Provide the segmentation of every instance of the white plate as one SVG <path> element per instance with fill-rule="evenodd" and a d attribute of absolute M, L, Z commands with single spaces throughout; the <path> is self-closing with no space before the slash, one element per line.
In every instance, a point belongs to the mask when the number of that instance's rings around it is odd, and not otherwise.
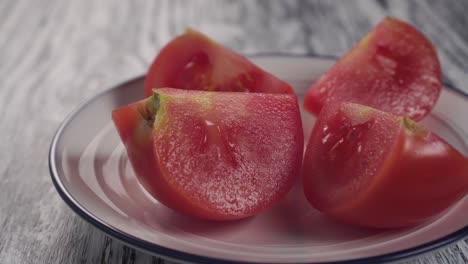
<path fill-rule="evenodd" d="M 433 221 L 412 228 L 387 231 L 363 229 L 341 224 L 322 215 L 308 205 L 298 185 L 281 204 L 252 218 L 239 221 L 223 223 L 207 222 L 191 219 L 173 212 L 148 195 L 135 178 L 124 149 L 111 120 L 111 110 L 140 99 L 143 95 L 143 76 L 101 93 L 79 107 L 67 117 L 58 130 L 51 145 L 49 159 L 51 176 L 58 192 L 69 206 L 79 215 L 103 231 L 129 244 L 168 258 L 204 263 L 260 262 L 277 263 L 308 263 L 355 260 L 360 263 L 374 263 L 395 260 L 421 253 L 447 244 L 468 235 L 468 196 Z M 433 113 L 422 122 L 466 155 L 468 151 L 468 119 L 462 113 L 468 113 L 468 95 L 451 88 L 445 87 Z M 304 94 L 316 78 L 333 64 L 335 60 L 328 58 L 273 55 L 252 57 L 254 63 L 290 83 L 295 89 L 301 100 Z M 314 118 L 303 111 L 305 135 L 309 135 Z"/>

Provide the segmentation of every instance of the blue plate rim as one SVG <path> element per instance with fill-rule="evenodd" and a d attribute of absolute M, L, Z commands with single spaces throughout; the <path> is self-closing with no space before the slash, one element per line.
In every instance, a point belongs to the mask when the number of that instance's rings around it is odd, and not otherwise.
<path fill-rule="evenodd" d="M 172 249 L 151 243 L 126 233 L 108 224 L 84 208 L 72 195 L 64 186 L 61 180 L 55 163 L 56 157 L 56 148 L 63 132 L 73 119 L 89 104 L 110 92 L 119 88 L 141 80 L 145 76 L 143 75 L 131 79 L 114 86 L 99 93 L 77 106 L 62 122 L 56 131 L 50 145 L 48 157 L 49 170 L 52 181 L 57 191 L 66 204 L 78 215 L 86 221 L 107 234 L 130 246 L 136 247 L 150 253 L 161 257 L 166 258 L 193 263 L 245 264 L 250 263 L 260 263 L 258 262 L 247 262 L 222 259 L 203 256 Z M 346 264 L 360 264 L 383 263 L 400 260 L 421 255 L 440 248 L 447 246 L 468 236 L 468 226 L 465 227 L 443 237 L 424 244 L 403 250 L 378 256 L 368 257 L 350 260 L 326 262 L 304 262 L 301 264 L 327 264 L 331 263 Z M 339 57 L 328 55 L 307 54 L 273 53 L 258 53 L 254 54 L 247 54 L 246 57 L 266 57 L 271 56 L 282 57 L 296 57 L 337 61 Z M 449 89 L 464 97 L 468 98 L 468 93 L 451 85 L 444 83 L 443 86 Z"/>

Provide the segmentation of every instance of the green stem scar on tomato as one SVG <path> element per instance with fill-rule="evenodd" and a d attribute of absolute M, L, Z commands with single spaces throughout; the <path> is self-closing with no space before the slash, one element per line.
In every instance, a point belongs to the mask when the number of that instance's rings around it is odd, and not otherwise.
<path fill-rule="evenodd" d="M 188 90 L 193 90 L 243 92 L 276 93 L 285 93 L 294 94 L 293 90 L 290 85 L 280 80 L 271 74 L 261 69 L 244 57 L 225 47 L 217 43 L 206 36 L 196 31 L 189 29 L 182 35 L 174 39 L 163 48 L 153 62 L 147 74 L 144 85 L 146 97 L 151 96 L 153 88 L 166 87 L 170 87 Z"/>
<path fill-rule="evenodd" d="M 248 217 L 268 208 L 287 194 L 291 188 L 301 167 L 304 140 L 301 120 L 296 96 L 291 94 L 239 93 L 196 91 L 165 88 L 155 90 L 151 97 L 113 111 L 112 115 L 114 123 L 124 144 L 136 176 L 147 191 L 163 204 L 179 212 L 200 218 L 212 220 L 230 220 Z"/>
<path fill-rule="evenodd" d="M 394 18 L 386 18 L 381 22 L 365 37 L 312 85 L 305 97 L 304 106 L 310 112 L 317 115 L 325 104 L 334 102 L 347 101 L 366 105 L 401 116 L 408 116 L 416 121 L 420 120 L 432 110 L 440 94 L 441 88 L 441 69 L 435 48 L 425 36 L 409 24 Z"/>
<path fill-rule="evenodd" d="M 464 156 L 439 137 L 411 119 L 384 112 L 365 106 L 352 103 L 327 104 L 321 112 L 314 127 L 305 153 L 303 181 L 305 194 L 310 203 L 319 210 L 328 215 L 348 223 L 362 226 L 384 228 L 403 227 L 418 224 L 437 215 L 463 197 L 468 193 L 468 161 Z"/>

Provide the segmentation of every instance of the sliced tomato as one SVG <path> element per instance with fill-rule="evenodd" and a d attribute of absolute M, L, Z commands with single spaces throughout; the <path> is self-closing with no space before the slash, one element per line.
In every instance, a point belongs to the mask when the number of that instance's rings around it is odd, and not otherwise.
<path fill-rule="evenodd" d="M 365 106 L 351 103 L 329 104 L 323 108 L 314 127 L 305 153 L 303 182 L 305 195 L 312 205 L 322 212 L 348 223 L 370 227 L 388 228 L 409 226 L 423 222 L 437 215 L 468 193 L 468 160 L 462 154 L 436 135 L 408 118 L 394 115 Z"/>
<path fill-rule="evenodd" d="M 293 94 L 294 92 L 290 85 L 258 67 L 244 57 L 210 39 L 206 36 L 196 31 L 189 29 L 186 33 L 174 39 L 163 48 L 155 59 L 148 72 L 144 84 L 146 97 L 151 96 L 153 88 L 170 87 L 191 90 L 220 91 L 243 92 L 276 93 L 288 93 Z"/>
<path fill-rule="evenodd" d="M 346 101 L 367 105 L 378 109 L 398 115 L 407 116 L 415 120 L 420 120 L 432 110 L 440 94 L 441 88 L 441 69 L 435 48 L 425 36 L 409 24 L 394 18 L 386 18 L 380 23 L 365 37 L 312 85 L 305 97 L 304 106 L 311 113 L 318 114 L 324 105 L 331 102 Z"/>
<path fill-rule="evenodd" d="M 113 120 L 127 151 L 128 156 L 137 177 L 150 194 L 167 206 L 177 211 L 196 217 L 213 220 L 227 220 L 248 217 L 268 208 L 285 195 L 291 188 L 299 172 L 302 160 L 303 148 L 303 131 L 296 95 L 290 94 L 238 93 L 194 91 L 167 88 L 155 90 L 153 96 L 141 101 L 113 111 Z"/>

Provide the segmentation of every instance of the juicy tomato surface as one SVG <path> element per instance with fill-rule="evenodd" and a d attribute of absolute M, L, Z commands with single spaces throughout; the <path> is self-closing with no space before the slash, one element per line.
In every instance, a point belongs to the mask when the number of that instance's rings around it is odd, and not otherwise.
<path fill-rule="evenodd" d="M 389 228 L 411 226 L 427 220 L 437 215 L 468 193 L 468 159 L 438 136 L 406 117 L 401 117 L 365 106 L 352 103 L 329 104 L 323 108 L 316 122 L 306 149 L 303 168 L 303 186 L 306 197 L 313 206 L 324 213 L 347 223 L 368 227 Z"/>
<path fill-rule="evenodd" d="M 238 219 L 250 216 L 270 207 L 290 190 L 300 170 L 304 144 L 302 125 L 296 96 L 291 94 L 239 93 L 196 91 L 166 88 L 154 90 L 154 95 L 142 101 L 114 110 L 112 114 L 113 120 L 127 151 L 128 156 L 137 177 L 148 192 L 166 206 L 175 210 L 195 217 L 212 220 L 225 220 Z"/>
<path fill-rule="evenodd" d="M 146 97 L 151 96 L 153 88 L 170 87 L 191 90 L 246 92 L 273 93 L 295 93 L 290 85 L 282 81 L 271 74 L 261 69 L 244 57 L 210 39 L 206 36 L 196 31 L 189 29 L 186 33 L 174 39 L 163 48 L 153 62 L 147 74 L 144 85 Z"/>
<path fill-rule="evenodd" d="M 365 105 L 398 115 L 407 116 L 417 121 L 421 119 L 429 113 L 434 106 L 440 94 L 441 88 L 441 69 L 435 48 L 425 36 L 409 24 L 394 18 L 386 18 L 381 22 L 365 37 L 312 85 L 305 97 L 304 106 L 310 112 L 317 115 L 325 104 L 338 101 L 348 101 Z"/>

